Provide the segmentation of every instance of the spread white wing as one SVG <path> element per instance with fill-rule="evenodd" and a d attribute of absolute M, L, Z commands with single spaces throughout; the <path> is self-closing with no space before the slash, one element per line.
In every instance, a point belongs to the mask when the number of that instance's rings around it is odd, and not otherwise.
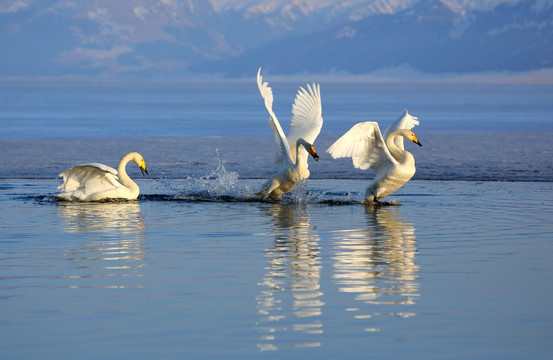
<path fill-rule="evenodd" d="M 370 169 L 378 172 L 378 171 L 394 164 L 397 162 L 391 155 L 384 141 L 377 122 L 363 122 L 355 125 L 347 132 L 329 147 L 327 152 L 334 158 L 352 157 L 354 167 L 365 170 Z"/>
<path fill-rule="evenodd" d="M 290 152 L 292 159 L 296 160 L 296 143 L 299 138 L 302 138 L 312 145 L 314 143 L 321 130 L 323 122 L 322 113 L 322 107 L 320 91 L 320 86 L 317 84 L 307 85 L 307 89 L 300 87 L 296 96 L 292 109 L 292 116 L 289 134 L 287 138 L 290 146 Z M 305 148 L 301 147 L 300 154 L 304 159 L 303 163 L 307 165 L 307 160 L 308 154 Z"/>
<path fill-rule="evenodd" d="M 74 166 L 58 175 L 63 177 L 63 183 L 58 186 L 58 189 L 68 192 L 72 192 L 81 189 L 86 189 L 86 193 L 95 193 L 99 191 L 103 191 L 117 188 L 123 186 L 119 181 L 118 174 L 116 170 L 106 165 L 95 163 Z"/>
<path fill-rule="evenodd" d="M 420 124 L 418 118 L 410 115 L 407 110 L 404 110 L 404 113 L 395 121 L 388 126 L 384 132 L 383 139 L 387 139 L 388 135 L 392 132 L 399 129 L 405 129 L 410 130 L 415 126 Z M 399 149 L 404 150 L 404 141 L 402 136 L 399 136 L 394 139 L 394 142 Z"/>
<path fill-rule="evenodd" d="M 263 79 L 260 73 L 261 68 L 259 68 L 257 76 L 257 82 L 260 93 L 264 100 L 266 108 L 270 115 L 269 124 L 274 134 L 277 148 L 277 152 L 275 161 L 277 166 L 287 162 L 291 162 L 292 160 L 290 153 L 288 141 L 283 131 L 277 118 L 272 109 L 273 97 L 272 89 L 268 86 L 268 82 L 263 82 Z"/>

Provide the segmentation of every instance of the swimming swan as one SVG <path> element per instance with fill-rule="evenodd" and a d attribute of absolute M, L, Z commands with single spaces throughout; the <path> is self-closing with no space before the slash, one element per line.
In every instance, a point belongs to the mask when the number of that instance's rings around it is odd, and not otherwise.
<path fill-rule="evenodd" d="M 373 181 L 366 190 L 365 197 L 365 202 L 373 203 L 393 193 L 411 179 L 416 170 L 414 158 L 411 153 L 404 150 L 403 137 L 421 146 L 422 146 L 416 136 L 410 129 L 419 124 L 418 118 L 410 115 L 406 109 L 402 116 L 388 127 L 383 136 L 376 122 L 365 122 L 356 124 L 340 138 L 326 150 L 333 158 L 352 157 L 354 167 L 365 170 L 369 169 L 375 171 L 376 175 Z"/>
<path fill-rule="evenodd" d="M 143 175 L 148 174 L 143 156 L 136 152 L 131 152 L 123 157 L 120 161 L 116 170 L 106 165 L 95 163 L 77 165 L 59 174 L 63 179 L 63 183 L 57 187 L 63 192 L 54 196 L 58 199 L 68 201 L 100 201 L 110 199 L 126 199 L 133 200 L 137 198 L 139 194 L 139 187 L 126 173 L 125 168 L 128 162 L 132 161 L 138 165 Z"/>
<path fill-rule="evenodd" d="M 309 174 L 307 158 L 309 153 L 316 161 L 319 157 L 312 145 L 319 134 L 323 123 L 320 90 L 319 84 L 307 85 L 307 90 L 301 87 L 296 96 L 292 109 L 292 115 L 289 134 L 285 136 L 278 120 L 272 109 L 273 99 L 273 93 L 267 82 L 263 82 L 260 68 L 257 75 L 257 81 L 258 87 L 270 116 L 269 124 L 274 134 L 277 147 L 276 161 L 277 173 L 263 185 L 261 190 L 258 194 L 264 197 L 279 198 L 283 194 L 293 189 L 297 181 L 308 178 Z"/>

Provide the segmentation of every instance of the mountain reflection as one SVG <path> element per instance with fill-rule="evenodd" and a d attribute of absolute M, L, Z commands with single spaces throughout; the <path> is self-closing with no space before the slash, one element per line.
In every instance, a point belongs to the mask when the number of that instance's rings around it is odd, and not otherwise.
<path fill-rule="evenodd" d="M 72 203 L 59 206 L 59 215 L 64 221 L 64 232 L 73 235 L 73 246 L 65 252 L 67 259 L 75 264 L 72 268 L 75 272 L 64 277 L 70 280 L 69 287 L 100 287 L 109 288 L 142 287 L 138 279 L 143 276 L 140 269 L 145 265 L 144 259 L 145 251 L 144 225 L 138 203 Z"/>
<path fill-rule="evenodd" d="M 320 346 L 320 342 L 316 340 L 298 343 L 294 339 L 293 331 L 315 336 L 323 332 L 323 325 L 320 319 L 324 303 L 320 300 L 323 294 L 320 290 L 320 276 L 321 266 L 319 242 L 319 237 L 310 224 L 309 214 L 304 206 L 287 204 L 272 204 L 266 211 L 272 216 L 275 238 L 273 246 L 266 249 L 266 255 L 268 259 L 265 276 L 260 284 L 261 290 L 257 298 L 257 305 L 259 317 L 259 330 L 262 334 L 258 346 L 262 351 L 278 349 L 275 342 L 277 336 L 282 338 L 288 336 L 295 347 L 307 347 Z M 293 318 L 288 315 L 293 313 Z"/>
<path fill-rule="evenodd" d="M 333 278 L 338 286 L 340 292 L 354 294 L 354 299 L 365 304 L 384 305 L 404 305 L 412 305 L 419 294 L 419 285 L 417 281 L 417 275 L 418 267 L 415 263 L 416 246 L 415 237 L 415 230 L 413 226 L 402 221 L 403 219 L 397 215 L 399 208 L 381 207 L 366 207 L 367 223 L 367 228 L 340 231 L 336 236 L 333 266 L 334 270 Z M 358 308 L 351 308 L 345 309 L 354 313 L 354 317 L 358 319 L 365 319 L 379 314 L 380 309 L 376 306 L 371 314 L 360 314 L 359 311 L 366 311 L 366 305 L 362 310 Z M 395 311 L 388 314 L 397 316 L 408 317 L 416 314 L 404 311 Z M 366 328 L 367 331 L 379 331 L 374 328 Z"/>

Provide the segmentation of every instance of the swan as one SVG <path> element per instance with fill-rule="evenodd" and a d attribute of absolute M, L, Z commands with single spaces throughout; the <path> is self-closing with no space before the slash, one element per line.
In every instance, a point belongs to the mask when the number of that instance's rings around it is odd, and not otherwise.
<path fill-rule="evenodd" d="M 410 115 L 406 109 L 402 116 L 390 125 L 382 135 L 377 122 L 364 122 L 356 124 L 347 132 L 330 146 L 326 151 L 334 158 L 352 157 L 354 167 L 365 170 L 369 169 L 375 171 L 376 175 L 373 181 L 367 188 L 365 194 L 365 202 L 373 203 L 393 193 L 410 180 L 415 173 L 415 161 L 413 155 L 404 149 L 403 138 L 422 146 L 416 136 L 410 129 L 419 124 L 418 118 Z"/>
<path fill-rule="evenodd" d="M 277 148 L 276 161 L 277 170 L 275 175 L 262 185 L 262 189 L 257 193 L 265 198 L 277 199 L 294 188 L 296 182 L 308 178 L 310 174 L 308 168 L 308 153 L 317 161 L 319 157 L 313 145 L 314 141 L 320 133 L 323 121 L 320 88 L 318 84 L 307 85 L 307 90 L 300 86 L 292 108 L 292 115 L 289 133 L 286 137 L 281 126 L 272 109 L 273 99 L 272 89 L 268 86 L 268 82 L 263 82 L 260 67 L 257 74 L 257 84 L 269 115 L 269 124 L 274 134 Z"/>
<path fill-rule="evenodd" d="M 139 187 L 127 174 L 125 169 L 128 162 L 132 161 L 138 165 L 143 175 L 148 173 L 143 156 L 136 152 L 131 152 L 124 156 L 120 161 L 116 170 L 109 166 L 97 163 L 82 164 L 73 167 L 59 174 L 63 178 L 63 182 L 58 187 L 62 192 L 54 196 L 59 200 L 72 201 L 99 201 L 111 199 L 124 199 L 133 200 L 137 198 L 139 194 Z"/>

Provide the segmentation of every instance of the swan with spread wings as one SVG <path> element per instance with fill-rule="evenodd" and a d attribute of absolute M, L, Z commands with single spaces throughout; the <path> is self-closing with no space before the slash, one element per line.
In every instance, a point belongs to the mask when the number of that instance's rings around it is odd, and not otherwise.
<path fill-rule="evenodd" d="M 328 148 L 327 152 L 334 158 L 352 157 L 354 167 L 364 170 L 368 169 L 376 172 L 375 178 L 365 191 L 365 202 L 371 203 L 375 202 L 395 192 L 412 178 L 416 171 L 414 158 L 412 154 L 404 149 L 404 138 L 422 146 L 417 137 L 410 129 L 419 124 L 418 118 L 410 115 L 406 109 L 402 116 L 390 125 L 382 135 L 377 122 L 363 122 L 355 125 Z"/>
<path fill-rule="evenodd" d="M 323 122 L 320 88 L 318 84 L 307 85 L 307 89 L 300 87 L 292 107 L 292 117 L 288 136 L 286 136 L 272 108 L 273 100 L 273 93 L 267 82 L 263 82 L 260 68 L 257 75 L 257 84 L 264 101 L 266 108 L 269 113 L 269 124 L 274 134 L 277 148 L 276 161 L 277 170 L 274 176 L 264 183 L 261 190 L 258 194 L 266 198 L 278 199 L 285 193 L 291 191 L 295 186 L 296 182 L 308 178 L 310 174 L 308 167 L 308 154 L 318 161 L 318 157 L 313 144 L 320 132 Z"/>

